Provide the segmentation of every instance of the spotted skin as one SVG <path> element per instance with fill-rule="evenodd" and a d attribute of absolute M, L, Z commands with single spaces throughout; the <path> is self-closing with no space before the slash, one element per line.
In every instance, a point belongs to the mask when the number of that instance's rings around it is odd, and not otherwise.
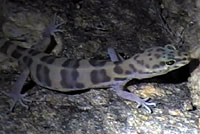
<path fill-rule="evenodd" d="M 92 84 L 96 85 L 97 84 L 111 81 L 111 78 L 106 74 L 106 70 L 105 69 L 101 69 L 99 70 L 95 70 L 91 71 L 90 75 L 90 79 L 92 83 Z"/>
<path fill-rule="evenodd" d="M 55 60 L 55 56 L 45 56 L 41 58 L 41 61 L 48 64 L 52 64 L 54 61 Z"/>
<path fill-rule="evenodd" d="M 114 72 L 118 74 L 122 74 L 123 72 L 122 66 L 121 68 L 119 65 L 116 65 L 113 70 L 114 70 Z"/>
<path fill-rule="evenodd" d="M 188 54 L 185 52 L 180 52 L 170 45 L 163 47 L 156 47 L 148 49 L 142 53 L 136 55 L 126 60 L 118 62 L 107 61 L 101 60 L 76 60 L 68 59 L 61 57 L 55 57 L 45 53 L 32 49 L 27 49 L 11 44 L 14 49 L 10 49 L 11 45 L 8 41 L 6 43 L 0 46 L 0 51 L 8 56 L 20 61 L 20 63 L 27 67 L 30 72 L 32 80 L 36 82 L 39 85 L 46 88 L 58 91 L 65 92 L 80 90 L 91 88 L 113 87 L 117 84 L 125 85 L 129 81 L 132 79 L 139 79 L 150 78 L 155 76 L 162 75 L 188 64 L 190 60 Z M 126 98 L 122 95 L 126 96 L 131 94 L 125 93 L 120 91 L 119 94 L 121 93 L 123 98 Z M 147 105 L 142 103 L 143 106 L 147 108 Z M 136 97 L 136 103 L 139 98 Z M 140 102 L 137 104 L 141 104 Z"/>
<path fill-rule="evenodd" d="M 75 60 L 70 59 L 66 60 L 65 60 L 62 65 L 64 67 L 70 68 L 74 68 L 75 69 L 79 67 L 79 60 Z"/>
<path fill-rule="evenodd" d="M 28 53 L 32 56 L 35 56 L 39 54 L 40 52 L 36 50 L 32 49 L 30 49 Z"/>

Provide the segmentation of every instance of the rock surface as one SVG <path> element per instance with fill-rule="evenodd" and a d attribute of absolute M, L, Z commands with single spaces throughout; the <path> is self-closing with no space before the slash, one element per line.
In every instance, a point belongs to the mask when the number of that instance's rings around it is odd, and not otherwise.
<path fill-rule="evenodd" d="M 158 0 L 122 0 L 118 1 L 112 0 L 107 1 L 101 0 L 70 0 L 66 1 L 62 0 L 52 1 L 54 0 L 28 1 L 23 0 L 13 1 L 8 0 L 0 12 L 0 16 L 5 20 L 1 22 L 0 38 L 25 37 L 21 35 L 32 35 L 26 37 L 25 45 L 30 46 L 39 40 L 41 32 L 48 23 L 50 18 L 56 13 L 60 19 L 67 22 L 63 27 L 64 31 L 58 38 L 62 37 L 64 46 L 61 55 L 67 58 L 85 58 L 108 59 L 106 50 L 109 46 L 113 46 L 118 52 L 123 54 L 128 57 L 153 46 L 163 46 L 170 43 L 174 44 L 179 49 L 191 48 L 200 43 L 199 42 L 200 1 L 174 0 L 175 1 L 167 0 L 164 1 Z M 181 69 L 160 77 L 146 80 L 130 82 L 129 90 L 143 97 L 151 97 L 153 101 L 157 103 L 157 106 L 153 108 L 154 114 L 147 113 L 144 108 L 137 109 L 135 103 L 124 100 L 116 95 L 113 89 L 92 89 L 82 92 L 70 93 L 66 94 L 53 91 L 36 86 L 32 89 L 28 91 L 29 97 L 33 102 L 28 110 L 18 105 L 13 113 L 8 113 L 11 100 L 2 94 L 0 94 L 0 134 L 22 134 L 30 133 L 34 134 L 38 133 L 75 134 L 136 134 L 140 133 L 157 134 L 161 133 L 180 134 L 196 134 L 200 133 L 200 111 L 198 107 L 194 110 L 190 90 L 187 86 L 187 78 L 182 79 L 182 75 L 189 70 L 187 67 L 182 70 Z M 1 66 L 7 65 L 0 70 L 0 90 L 9 91 L 19 75 L 17 65 L 13 65 L 10 61 L 1 60 Z"/>

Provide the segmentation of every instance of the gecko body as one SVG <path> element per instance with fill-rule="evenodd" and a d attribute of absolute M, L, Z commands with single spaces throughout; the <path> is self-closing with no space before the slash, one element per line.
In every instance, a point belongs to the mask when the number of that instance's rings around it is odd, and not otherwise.
<path fill-rule="evenodd" d="M 171 45 L 167 45 L 164 47 L 156 47 L 145 50 L 143 53 L 137 54 L 126 60 L 114 62 L 110 61 L 102 60 L 79 60 L 67 59 L 63 57 L 58 57 L 47 54 L 34 49 L 29 49 L 18 46 L 9 41 L 4 44 L 0 44 L 0 52 L 6 55 L 19 61 L 19 64 L 28 68 L 32 79 L 35 82 L 39 85 L 46 88 L 58 91 L 65 92 L 80 90 L 91 88 L 97 88 L 112 87 L 116 88 L 117 94 L 123 98 L 127 99 L 131 101 L 136 101 L 139 105 L 143 105 L 145 107 L 150 111 L 148 105 L 154 105 L 154 103 L 149 103 L 133 94 L 126 91 L 122 91 L 122 87 L 129 81 L 132 79 L 139 79 L 150 78 L 156 76 L 162 75 L 188 64 L 190 60 L 187 52 L 182 52 L 178 51 L 175 47 Z"/>
<path fill-rule="evenodd" d="M 12 42 L 6 42 L 0 49 L 1 52 L 9 56 L 18 60 L 20 64 L 29 68 L 31 74 L 31 78 L 39 85 L 43 87 L 59 91 L 66 92 L 77 90 L 81 90 L 91 88 L 95 88 L 108 87 L 120 82 L 126 82 L 132 79 L 140 79 L 149 78 L 160 75 L 165 74 L 184 65 L 188 63 L 189 61 L 187 53 L 183 52 L 182 53 L 175 50 L 171 50 L 168 48 L 157 47 L 148 49 L 144 52 L 140 54 L 137 54 L 129 59 L 119 62 L 115 62 L 103 60 L 77 60 L 67 59 L 63 57 L 58 57 L 54 56 L 38 51 L 34 49 L 27 49 L 19 46 L 15 46 Z"/>

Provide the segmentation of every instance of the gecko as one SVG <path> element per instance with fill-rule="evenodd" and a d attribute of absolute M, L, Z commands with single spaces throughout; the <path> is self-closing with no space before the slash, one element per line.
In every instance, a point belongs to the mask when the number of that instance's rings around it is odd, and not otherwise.
<path fill-rule="evenodd" d="M 82 90 L 93 88 L 106 88 L 113 87 L 117 95 L 127 100 L 135 102 L 138 104 L 137 107 L 142 106 L 146 108 L 150 114 L 152 112 L 151 105 L 155 105 L 156 103 L 150 102 L 146 99 L 142 99 L 133 93 L 123 90 L 123 88 L 126 84 L 128 82 L 133 79 L 141 79 L 150 78 L 161 75 L 165 74 L 171 71 L 179 68 L 189 63 L 190 59 L 187 52 L 182 52 L 178 50 L 172 45 L 167 45 L 163 47 L 154 47 L 147 49 L 142 53 L 139 53 L 134 55 L 128 59 L 125 60 L 121 59 L 113 58 L 111 53 L 111 61 L 104 60 L 82 59 L 68 59 L 64 57 L 59 57 L 48 54 L 37 50 L 32 48 L 24 48 L 14 44 L 10 41 L 6 41 L 4 44 L 0 44 L 0 52 L 6 55 L 19 61 L 21 67 L 25 68 L 25 76 L 30 73 L 31 79 L 38 85 L 45 88 L 53 90 L 62 92 L 66 92 Z M 17 81 L 14 87 L 15 88 L 13 93 L 9 95 L 12 99 L 13 97 L 15 103 L 19 101 L 22 106 L 26 106 L 23 102 L 28 100 L 24 98 L 25 94 L 21 94 L 21 89 L 26 79 L 25 78 L 22 73 L 21 77 Z"/>

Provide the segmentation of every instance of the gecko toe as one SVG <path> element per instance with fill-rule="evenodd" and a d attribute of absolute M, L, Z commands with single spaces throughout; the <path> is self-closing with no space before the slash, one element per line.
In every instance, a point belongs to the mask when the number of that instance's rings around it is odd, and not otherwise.
<path fill-rule="evenodd" d="M 149 103 L 150 99 L 151 98 L 144 98 L 146 99 L 142 99 L 136 103 L 139 103 L 137 104 L 137 108 L 142 107 L 144 107 L 148 112 L 149 113 L 153 113 L 153 110 L 148 106 L 156 106 L 156 103 L 150 102 Z"/>

